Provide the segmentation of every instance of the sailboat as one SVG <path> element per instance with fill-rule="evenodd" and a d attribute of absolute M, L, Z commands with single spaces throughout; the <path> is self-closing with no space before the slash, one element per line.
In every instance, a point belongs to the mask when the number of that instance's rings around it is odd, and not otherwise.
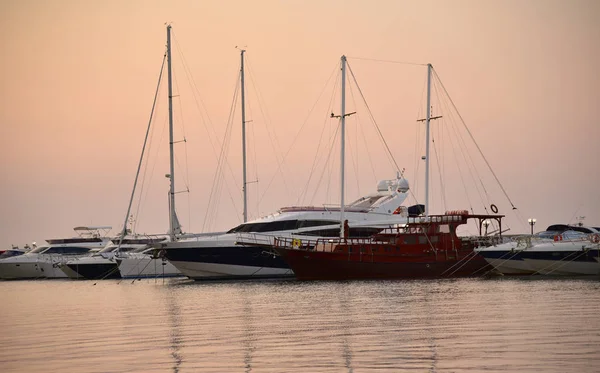
<path fill-rule="evenodd" d="M 396 222 L 405 222 L 408 215 L 408 208 L 401 206 L 409 195 L 409 183 L 400 173 L 393 179 L 380 181 L 374 192 L 360 198 L 348 205 L 343 204 L 339 207 L 301 206 L 282 207 L 275 213 L 247 222 L 245 135 L 244 56 L 245 50 L 241 50 L 241 62 L 240 66 L 242 118 L 243 160 L 244 222 L 222 234 L 209 234 L 205 236 L 165 243 L 160 245 L 167 259 L 186 276 L 198 280 L 292 277 L 294 273 L 280 255 L 273 255 L 271 249 L 275 236 L 294 237 L 339 237 L 342 228 L 340 221 L 348 221 L 350 234 L 363 237 L 371 235 Z"/>
<path fill-rule="evenodd" d="M 72 278 L 99 279 L 108 279 L 181 276 L 180 272 L 175 268 L 163 257 L 159 257 L 154 247 L 158 243 L 166 241 L 174 241 L 182 232 L 175 210 L 175 184 L 173 123 L 171 49 L 171 25 L 167 25 L 167 46 L 164 58 L 167 62 L 168 83 L 169 128 L 170 172 L 167 176 L 170 180 L 169 195 L 169 231 L 167 235 L 161 234 L 151 235 L 131 233 L 131 230 L 127 228 L 128 222 L 131 218 L 130 214 L 142 164 L 151 123 L 163 73 L 162 66 L 157 89 L 154 100 L 153 108 L 144 143 L 123 227 L 118 237 L 112 239 L 111 243 L 97 254 L 71 261 L 61 268 Z"/>
<path fill-rule="evenodd" d="M 501 234 L 494 237 L 483 237 L 482 232 L 483 223 L 491 220 L 496 222 L 502 232 L 501 221 L 504 215 L 471 214 L 466 210 L 447 211 L 444 215 L 429 215 L 429 126 L 431 118 L 430 107 L 430 100 L 432 65 L 428 64 L 427 114 L 426 121 L 427 138 L 426 153 L 426 173 L 425 216 L 409 217 L 405 224 L 391 226 L 367 238 L 355 237 L 345 234 L 336 239 L 300 240 L 277 236 L 272 247 L 290 266 L 299 280 L 334 280 L 357 279 L 450 277 L 465 276 L 480 272 L 488 266 L 487 262 L 473 250 L 480 245 L 490 245 L 496 240 L 501 240 Z M 345 86 L 346 56 L 341 56 L 342 79 L 341 88 L 341 112 L 339 116 L 341 123 L 341 202 L 342 210 L 340 226 L 344 226 L 344 134 L 345 118 L 348 114 L 345 110 Z M 459 238 L 456 233 L 457 227 L 466 223 L 470 219 L 477 220 L 480 236 L 472 238 Z"/>

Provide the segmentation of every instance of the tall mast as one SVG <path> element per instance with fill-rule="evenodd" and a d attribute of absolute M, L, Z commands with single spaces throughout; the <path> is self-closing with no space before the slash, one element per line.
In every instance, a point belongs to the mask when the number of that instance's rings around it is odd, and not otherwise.
<path fill-rule="evenodd" d="M 343 238 L 344 236 L 344 224 L 345 202 L 345 119 L 346 115 L 345 110 L 345 86 L 346 64 L 346 57 L 344 54 L 341 58 L 341 114 L 340 112 L 341 120 L 341 176 L 340 182 L 341 184 L 341 195 L 340 218 L 340 237 Z"/>
<path fill-rule="evenodd" d="M 427 63 L 427 97 L 426 120 L 426 145 L 425 168 L 425 215 L 428 216 L 429 214 L 429 174 L 430 164 L 429 160 L 430 150 L 430 122 L 431 118 L 430 114 L 431 104 L 431 75 L 432 65 Z"/>
<path fill-rule="evenodd" d="M 170 173 L 169 177 L 170 181 L 169 197 L 169 234 L 172 241 L 175 241 L 175 200 L 174 155 L 174 144 L 173 125 L 172 82 L 172 70 L 171 47 L 171 25 L 167 25 L 167 49 L 168 71 L 168 100 L 169 122 L 169 138 L 170 160 Z"/>
<path fill-rule="evenodd" d="M 245 99 L 244 76 L 244 56 L 245 50 L 241 48 L 241 68 L 240 72 L 241 82 L 241 106 L 242 128 L 242 140 L 243 162 L 243 205 L 244 203 L 243 212 L 243 223 L 247 222 L 247 179 L 246 156 L 246 131 L 245 127 L 246 123 L 245 116 Z"/>

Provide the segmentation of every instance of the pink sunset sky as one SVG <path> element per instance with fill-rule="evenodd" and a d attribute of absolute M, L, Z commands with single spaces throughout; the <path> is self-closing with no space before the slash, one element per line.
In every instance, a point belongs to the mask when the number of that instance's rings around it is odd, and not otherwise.
<path fill-rule="evenodd" d="M 405 169 L 417 201 L 423 202 L 423 126 L 415 121 L 424 113 L 425 66 L 371 61 L 402 61 L 433 66 L 516 209 L 516 213 L 484 167 L 480 179 L 490 184 L 488 199 L 466 198 L 461 180 L 449 167 L 432 181 L 432 212 L 472 208 L 478 213 L 494 202 L 505 215 L 511 233 L 528 233 L 527 217 L 537 218 L 536 231 L 555 223 L 575 223 L 580 215 L 588 225 L 600 226 L 600 95 L 600 1 L 589 0 L 336 1 L 158 1 L 0 0 L 0 34 L 2 49 L 0 76 L 0 135 L 1 183 L 0 248 L 73 235 L 72 227 L 83 225 L 111 225 L 115 234 L 123 224 L 165 48 L 167 21 L 174 27 L 173 63 L 176 142 L 177 163 L 176 180 L 178 193 L 177 210 L 185 231 L 225 230 L 242 222 L 239 107 L 235 112 L 220 198 L 212 200 L 217 213 L 207 214 L 217 162 L 227 124 L 239 70 L 239 45 L 247 49 L 248 164 L 249 194 L 249 217 L 254 219 L 288 205 L 339 203 L 339 146 L 334 141 L 331 162 L 310 174 L 319 142 L 332 142 L 337 122 L 325 117 L 332 111 L 339 113 L 339 87 L 334 84 L 341 55 L 346 55 L 360 87 L 399 167 Z M 354 84 L 346 106 L 357 115 L 348 119 L 347 202 L 373 191 L 378 180 L 393 178 L 396 171 L 383 150 Z M 142 197 L 134 209 L 138 232 L 165 233 L 168 227 L 167 200 L 168 146 L 166 86 L 162 84 Z M 445 117 L 431 126 L 449 129 L 451 115 L 434 99 L 434 113 Z"/>

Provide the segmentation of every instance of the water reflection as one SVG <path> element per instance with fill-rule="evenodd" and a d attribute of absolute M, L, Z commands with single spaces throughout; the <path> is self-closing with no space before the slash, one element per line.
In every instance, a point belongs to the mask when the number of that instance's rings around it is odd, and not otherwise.
<path fill-rule="evenodd" d="M 254 320 L 252 308 L 252 297 L 248 294 L 249 290 L 246 286 L 239 289 L 239 299 L 241 303 L 241 307 L 242 312 L 241 316 L 243 333 L 242 346 L 244 353 L 244 357 L 243 361 L 245 372 L 247 373 L 252 371 L 252 357 L 255 349 L 254 340 Z"/>
<path fill-rule="evenodd" d="M 181 315 L 180 308 L 177 302 L 177 296 L 175 292 L 167 291 L 165 293 L 167 308 L 167 316 L 169 320 L 170 330 L 170 352 L 173 359 L 173 372 L 178 373 L 181 365 L 183 361 L 183 357 L 181 351 L 182 340 L 181 329 Z"/>
<path fill-rule="evenodd" d="M 185 281 L 157 282 L 151 281 L 131 282 L 98 281 L 96 286 L 80 281 L 43 281 L 0 283 L 0 291 L 6 301 L 0 303 L 0 346 L 0 369 L 3 373 L 60 371 L 111 372 L 241 372 L 354 372 L 374 370 L 465 373 L 483 371 L 503 373 L 518 371 L 570 372 L 597 371 L 600 364 L 600 320 L 597 315 L 600 298 L 600 284 L 596 281 L 564 280 L 527 281 L 515 279 L 491 280 L 461 279 L 440 281 L 262 282 L 200 284 Z"/>

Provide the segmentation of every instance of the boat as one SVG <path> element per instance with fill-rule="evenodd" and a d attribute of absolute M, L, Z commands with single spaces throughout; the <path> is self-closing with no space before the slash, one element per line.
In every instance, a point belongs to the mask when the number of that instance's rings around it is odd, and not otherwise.
<path fill-rule="evenodd" d="M 7 258 L 25 254 L 27 252 L 31 250 L 31 248 L 29 245 L 25 245 L 23 249 L 21 249 L 17 246 L 13 246 L 9 249 L 3 250 L 0 251 L 0 260 Z"/>
<path fill-rule="evenodd" d="M 118 265 L 119 271 L 121 278 L 152 278 L 179 277 L 184 275 L 180 271 L 163 256 L 159 254 L 159 250 L 153 248 L 153 244 L 149 244 L 145 249 L 141 251 L 130 252 L 123 254 L 120 250 L 114 258 Z"/>
<path fill-rule="evenodd" d="M 122 278 L 117 257 L 121 259 L 133 254 L 150 250 L 153 244 L 166 240 L 168 237 L 134 236 L 121 239 L 112 239 L 110 243 L 103 249 L 91 255 L 72 259 L 67 262 L 60 265 L 61 270 L 69 277 L 75 279 L 118 279 Z"/>
<path fill-rule="evenodd" d="M 548 227 L 545 231 L 532 235 L 524 235 L 502 244 L 477 249 L 478 253 L 484 257 L 493 268 L 493 273 L 504 275 L 546 275 L 561 276 L 600 275 L 600 230 L 593 227 L 575 226 L 563 224 L 556 224 Z"/>
<path fill-rule="evenodd" d="M 111 239 L 105 235 L 113 228 L 107 226 L 81 226 L 73 228 L 79 236 L 70 238 L 50 239 L 46 239 L 48 245 L 37 247 L 22 255 L 15 256 L 0 260 L 0 278 L 7 279 L 61 278 L 65 278 L 68 276 L 58 267 L 62 264 L 75 257 L 87 255 L 94 250 L 98 251 L 104 247 Z"/>
<path fill-rule="evenodd" d="M 222 234 L 209 234 L 195 238 L 166 243 L 159 245 L 167 259 L 187 277 L 198 280 L 292 277 L 294 273 L 283 259 L 269 251 L 275 236 L 298 237 L 339 237 L 342 209 L 338 206 L 295 206 L 280 208 L 276 213 L 241 224 Z M 399 175 L 396 179 L 379 181 L 376 192 L 360 198 L 344 207 L 343 214 L 348 222 L 349 234 L 356 237 L 367 237 L 392 224 L 405 222 L 410 213 L 418 208 L 401 206 L 409 194 L 409 185 L 406 179 Z"/>
<path fill-rule="evenodd" d="M 355 237 L 367 237 L 392 224 L 405 223 L 409 214 L 422 214 L 422 205 L 402 206 L 409 194 L 409 183 L 399 171 L 394 179 L 382 180 L 378 183 L 374 192 L 362 197 L 347 205 L 343 203 L 338 206 L 300 206 L 282 207 L 277 212 L 251 221 L 247 221 L 246 172 L 245 140 L 243 140 L 243 200 L 244 204 L 243 223 L 223 233 L 203 235 L 195 238 L 174 240 L 159 245 L 163 255 L 186 276 L 195 280 L 212 280 L 293 277 L 294 273 L 283 259 L 270 250 L 275 236 L 292 237 L 338 237 L 344 229 L 342 222 L 347 220 L 347 230 Z M 244 66 L 244 56 L 245 50 L 241 50 L 240 78 L 241 86 L 242 137 L 245 138 Z"/>
<path fill-rule="evenodd" d="M 169 240 L 174 240 L 176 236 L 182 234 L 180 225 L 175 212 L 174 172 L 173 127 L 171 57 L 171 25 L 167 25 L 167 45 L 159 77 L 158 84 L 147 129 L 127 210 L 122 228 L 118 236 L 112 239 L 109 245 L 99 252 L 89 256 L 74 259 L 61 266 L 62 271 L 71 278 L 98 279 L 115 279 L 135 277 L 153 277 L 182 275 L 164 259 L 156 256 L 152 245 Z M 166 175 L 170 179 L 169 200 L 169 231 L 167 235 L 143 235 L 132 232 L 133 228 L 128 228 L 128 223 L 133 223 L 133 216 L 130 215 L 147 143 L 149 133 L 156 106 L 161 81 L 163 77 L 163 68 L 167 61 L 168 79 L 169 125 L 170 139 L 169 143 L 170 163 L 170 173 Z M 160 267 L 156 263 L 160 261 Z"/>
<path fill-rule="evenodd" d="M 466 210 L 447 211 L 442 215 L 429 214 L 429 121 L 440 117 L 432 117 L 430 111 L 430 99 L 432 66 L 428 63 L 426 127 L 427 136 L 425 161 L 425 193 L 424 214 L 410 217 L 405 224 L 396 224 L 368 237 L 359 237 L 340 231 L 340 237 L 334 239 L 322 238 L 312 240 L 284 237 L 276 237 L 272 247 L 274 252 L 288 263 L 298 279 L 303 280 L 393 279 L 432 278 L 482 275 L 490 267 L 486 260 L 475 251 L 477 247 L 488 246 L 502 241 L 502 219 L 505 215 L 498 215 L 496 205 L 489 206 L 495 214 L 473 214 Z M 342 55 L 341 62 L 342 79 L 341 88 L 341 112 L 339 116 L 341 123 L 341 176 L 342 196 L 341 205 L 344 206 L 344 118 L 348 115 L 345 111 L 345 83 L 346 57 Z M 457 228 L 472 219 L 476 221 L 479 235 L 458 237 Z M 493 222 L 499 231 L 493 235 L 487 235 L 487 226 Z"/>
<path fill-rule="evenodd" d="M 449 211 L 442 215 L 436 215 L 409 217 L 407 223 L 387 228 L 370 237 L 363 238 L 357 237 L 310 240 L 276 237 L 273 248 L 290 266 L 299 280 L 395 279 L 434 278 L 477 276 L 484 274 L 486 270 L 490 268 L 488 263 L 473 250 L 480 246 L 486 246 L 502 239 L 501 235 L 489 236 L 482 235 L 482 227 L 485 221 L 495 220 L 501 228 L 502 215 L 472 215 L 465 211 Z M 479 236 L 459 237 L 456 232 L 459 226 L 467 223 L 470 218 L 476 220 L 479 227 Z"/>

